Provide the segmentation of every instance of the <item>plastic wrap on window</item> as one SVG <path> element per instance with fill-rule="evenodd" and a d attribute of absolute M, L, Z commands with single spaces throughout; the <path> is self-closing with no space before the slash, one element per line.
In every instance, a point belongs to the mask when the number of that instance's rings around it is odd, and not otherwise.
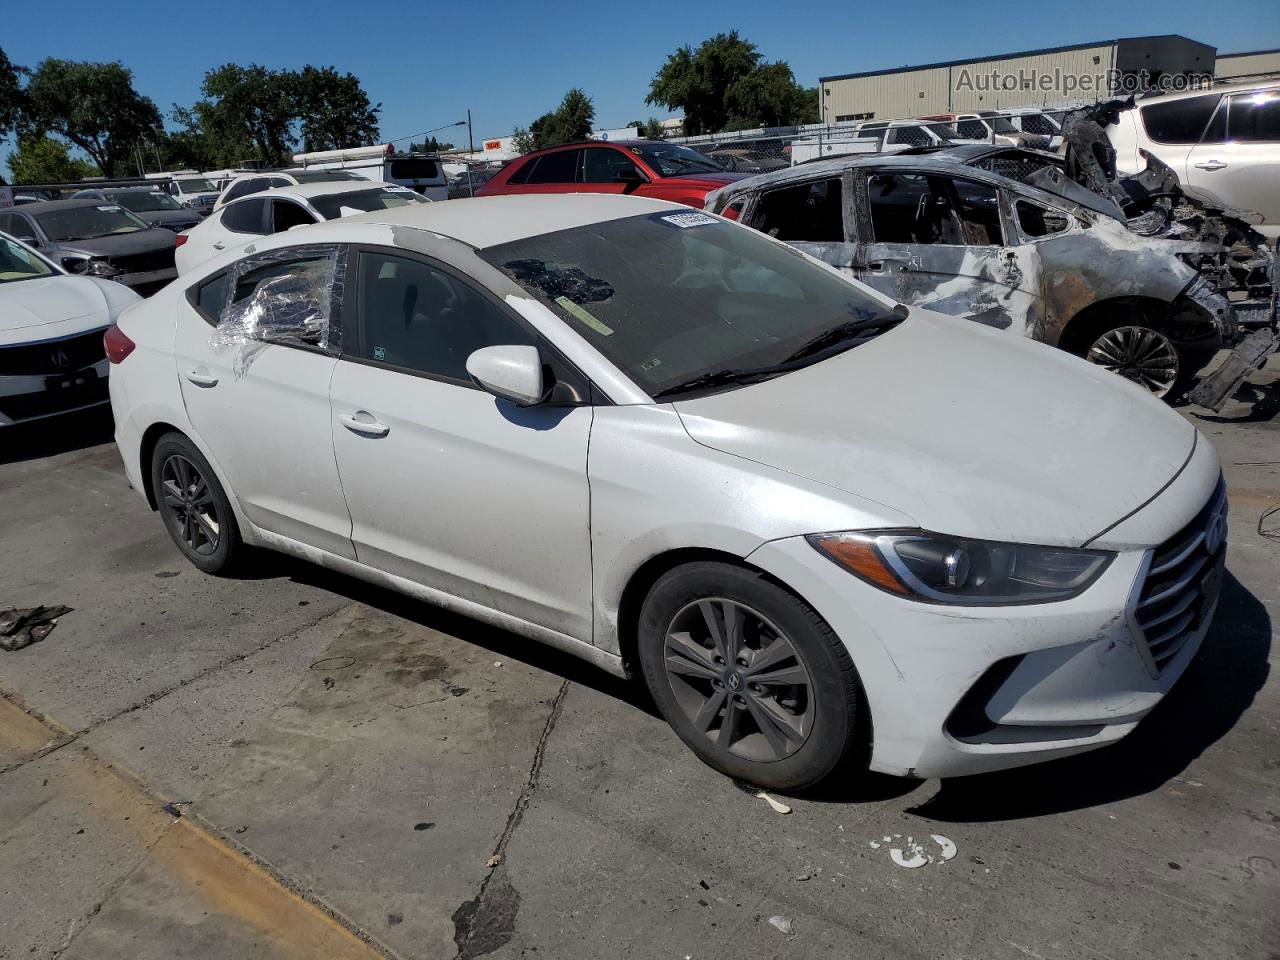
<path fill-rule="evenodd" d="M 336 353 L 341 351 L 341 324 L 334 315 L 335 304 L 340 304 L 345 284 L 346 262 L 345 249 L 330 247 L 301 248 L 293 247 L 266 253 L 242 261 L 232 269 L 230 287 L 232 297 L 245 276 L 277 263 L 291 262 L 293 266 L 288 272 L 262 280 L 248 296 L 225 307 L 211 336 L 211 345 L 216 349 L 236 349 L 238 353 L 233 366 L 236 375 L 242 375 L 262 347 L 270 343 L 304 343 Z"/>

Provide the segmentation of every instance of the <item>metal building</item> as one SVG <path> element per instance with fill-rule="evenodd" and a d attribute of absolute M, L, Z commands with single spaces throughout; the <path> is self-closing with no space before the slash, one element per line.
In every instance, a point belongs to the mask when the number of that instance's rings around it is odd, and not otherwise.
<path fill-rule="evenodd" d="M 1280 49 L 1271 49 L 1218 55 L 1214 71 L 1215 79 L 1222 81 L 1253 80 L 1258 78 L 1280 75 Z"/>
<path fill-rule="evenodd" d="M 1178 35 L 1166 35 L 1108 40 L 917 66 L 819 78 L 822 120 L 829 124 L 845 120 L 906 117 L 1038 105 L 1060 105 L 1092 101 L 1104 96 L 1152 89 L 1174 77 L 1212 77 L 1216 48 Z"/>

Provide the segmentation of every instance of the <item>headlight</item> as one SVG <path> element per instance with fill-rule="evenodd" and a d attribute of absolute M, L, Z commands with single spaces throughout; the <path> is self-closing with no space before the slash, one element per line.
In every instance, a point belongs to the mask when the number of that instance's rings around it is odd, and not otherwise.
<path fill-rule="evenodd" d="M 63 256 L 61 260 L 62 266 L 70 272 L 76 274 L 107 278 L 115 276 L 121 272 L 117 267 L 113 266 L 104 260 L 93 259 L 85 256 Z"/>
<path fill-rule="evenodd" d="M 888 531 L 851 531 L 807 536 L 809 543 L 837 564 L 882 590 L 915 600 L 935 603 L 980 606 L 1042 603 L 1063 600 L 1079 595 L 1098 578 L 1114 556 L 1111 552 L 972 540 L 925 532 L 892 530 Z"/>

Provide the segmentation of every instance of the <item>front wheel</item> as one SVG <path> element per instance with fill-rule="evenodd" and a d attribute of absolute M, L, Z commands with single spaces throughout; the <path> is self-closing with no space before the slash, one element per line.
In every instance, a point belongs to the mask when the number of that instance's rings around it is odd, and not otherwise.
<path fill-rule="evenodd" d="M 170 433 L 159 439 L 152 456 L 152 487 L 159 512 L 171 537 L 184 556 L 194 565 L 206 573 L 223 574 L 231 572 L 244 550 L 236 521 L 226 494 L 206 459 L 188 438 L 178 433 Z"/>
<path fill-rule="evenodd" d="M 1172 341 L 1162 332 L 1145 326 L 1128 325 L 1114 327 L 1101 332 L 1088 347 L 1084 358 L 1140 385 L 1159 398 L 1165 398 L 1179 381 L 1181 358 Z"/>
<path fill-rule="evenodd" d="M 859 721 L 860 683 L 847 649 L 826 623 L 806 604 L 758 572 L 723 563 L 697 562 L 674 568 L 656 582 L 642 606 L 639 628 L 639 654 L 645 681 L 661 713 L 685 743 L 707 764 L 732 777 L 772 789 L 793 790 L 814 785 L 845 764 L 868 739 Z"/>

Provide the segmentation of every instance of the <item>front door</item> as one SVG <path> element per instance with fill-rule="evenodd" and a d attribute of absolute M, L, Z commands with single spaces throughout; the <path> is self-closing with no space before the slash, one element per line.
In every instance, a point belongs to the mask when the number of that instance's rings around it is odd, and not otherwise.
<path fill-rule="evenodd" d="M 859 279 L 894 299 L 1021 334 L 1033 335 L 1044 326 L 1038 253 L 1032 244 L 1018 244 L 1008 229 L 1008 220 L 999 189 L 980 181 L 921 172 L 870 172 L 861 183 L 857 227 L 865 241 L 859 245 L 854 270 Z"/>
<path fill-rule="evenodd" d="M 333 447 L 353 521 L 353 537 L 360 562 L 590 643 L 591 580 L 586 459 L 593 410 L 589 406 L 517 406 L 474 387 L 464 367 L 472 351 L 493 344 L 538 344 L 538 339 L 503 305 L 446 265 L 390 250 L 364 249 L 356 266 L 356 337 L 338 363 L 331 383 Z"/>
<path fill-rule="evenodd" d="M 345 252 L 340 248 L 313 245 L 276 250 L 241 261 L 190 290 L 190 297 L 179 301 L 175 347 L 177 371 L 189 420 L 247 518 L 261 529 L 352 559 L 355 555 L 350 540 L 350 519 L 339 482 L 330 432 L 329 384 L 336 363 L 337 340 L 330 337 L 329 318 L 334 308 L 335 279 Z"/>

